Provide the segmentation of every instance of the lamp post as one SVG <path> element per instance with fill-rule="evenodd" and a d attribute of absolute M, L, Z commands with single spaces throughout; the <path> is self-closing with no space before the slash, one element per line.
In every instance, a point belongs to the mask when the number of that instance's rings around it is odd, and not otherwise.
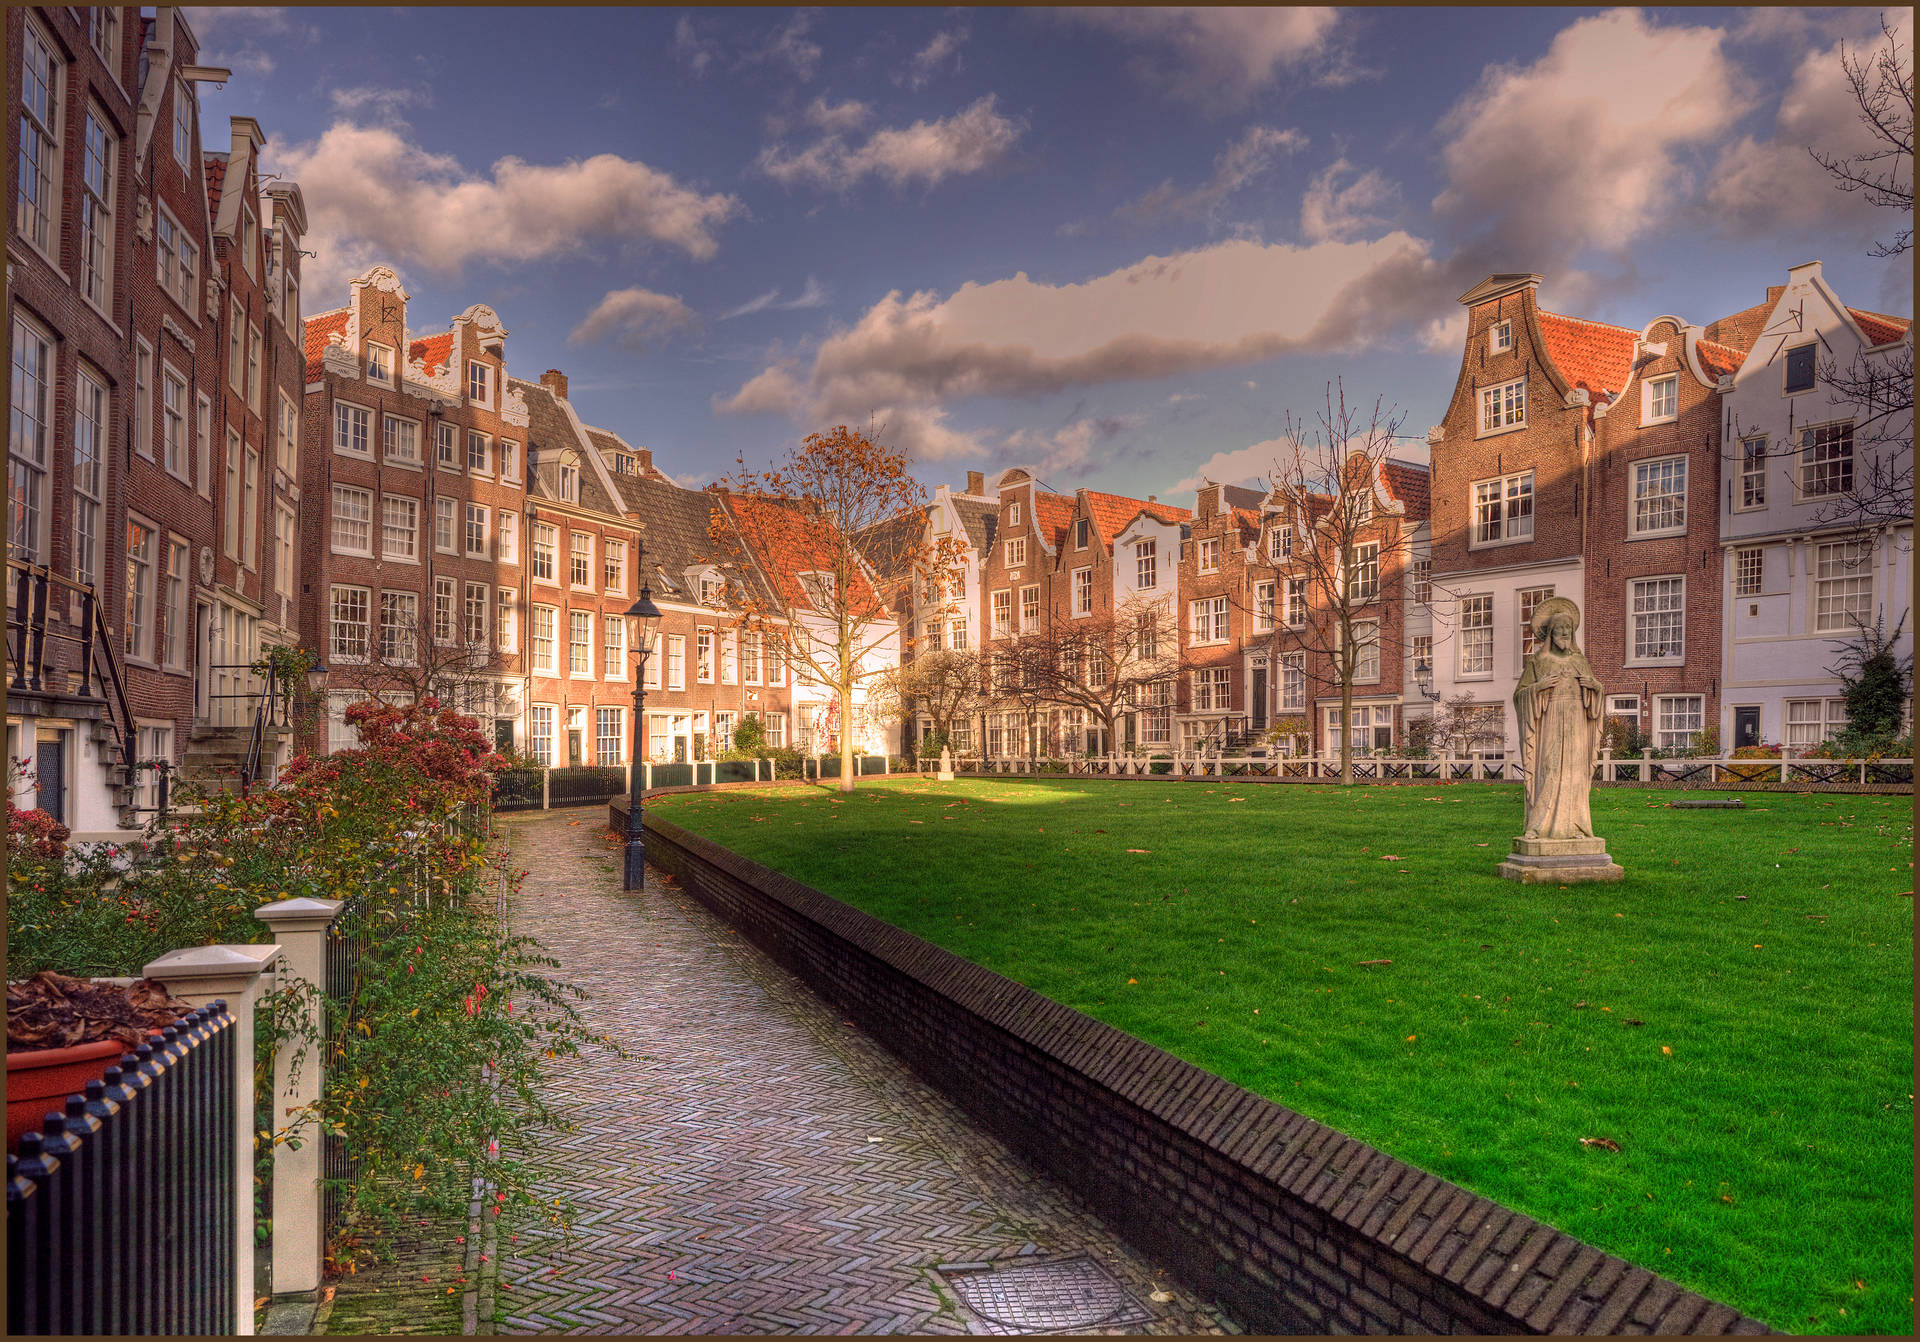
<path fill-rule="evenodd" d="M 623 890 L 638 891 L 644 887 L 644 842 L 642 820 L 643 767 L 642 734 L 644 699 L 644 671 L 658 635 L 657 625 L 662 613 L 654 602 L 643 576 L 638 598 L 625 613 L 630 621 L 637 660 L 634 672 L 633 707 L 634 720 L 630 791 L 626 830 Z M 644 575 L 644 544 L 637 545 L 637 571 Z"/>

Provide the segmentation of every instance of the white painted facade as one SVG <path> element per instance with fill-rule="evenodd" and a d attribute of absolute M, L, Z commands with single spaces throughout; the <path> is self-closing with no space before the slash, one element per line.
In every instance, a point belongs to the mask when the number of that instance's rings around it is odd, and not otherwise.
<path fill-rule="evenodd" d="M 1912 656 L 1912 520 L 1880 526 L 1866 533 L 1822 523 L 1821 515 L 1834 501 L 1825 493 L 1835 427 L 1854 420 L 1859 408 L 1835 402 L 1826 384 L 1788 392 L 1789 355 L 1811 347 L 1816 365 L 1851 366 L 1858 357 L 1879 364 L 1901 353 L 1911 361 L 1912 329 L 1899 340 L 1876 346 L 1825 281 L 1818 261 L 1789 269 L 1788 282 L 1740 371 L 1722 382 L 1727 417 L 1720 506 L 1724 596 L 1721 739 L 1731 748 L 1753 740 L 1802 748 L 1817 743 L 1844 721 L 1839 680 L 1826 670 L 1854 635 L 1842 606 L 1891 627 L 1905 615 L 1899 654 Z M 1850 467 L 1856 480 L 1870 475 L 1873 444 L 1861 441 Z M 1762 441 L 1769 454 L 1749 471 L 1747 443 Z M 1884 430 L 1911 442 L 1911 410 L 1903 424 Z M 1796 444 L 1800 452 L 1780 456 L 1782 444 Z"/>
<path fill-rule="evenodd" d="M 1562 560 L 1447 575 L 1433 587 L 1434 599 L 1428 617 L 1434 642 L 1433 689 L 1442 702 L 1470 693 L 1478 704 L 1498 704 L 1508 751 L 1517 750 L 1519 737 L 1512 697 L 1522 671 L 1526 622 L 1521 617 L 1523 592 L 1569 596 L 1584 607 L 1584 563 L 1578 556 Z M 1475 640 L 1463 637 L 1462 620 L 1468 597 L 1491 598 L 1491 668 L 1484 671 L 1469 669 L 1467 656 Z"/>

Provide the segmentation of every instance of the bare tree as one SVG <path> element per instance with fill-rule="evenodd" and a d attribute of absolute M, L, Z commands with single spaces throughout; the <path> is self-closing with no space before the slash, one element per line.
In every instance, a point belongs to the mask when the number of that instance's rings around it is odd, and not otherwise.
<path fill-rule="evenodd" d="M 954 724 L 971 716 L 984 704 L 984 668 L 981 655 L 970 650 L 948 650 L 927 651 L 877 677 L 869 693 L 868 714 L 894 722 L 906 722 L 923 714 L 931 721 L 931 730 L 942 740 L 950 739 Z M 917 751 L 917 742 L 909 742 Z"/>
<path fill-rule="evenodd" d="M 493 717 L 500 680 L 515 675 L 480 625 L 469 626 L 456 610 L 443 620 L 384 601 L 374 615 L 363 657 L 349 659 L 336 654 L 328 674 L 329 687 L 359 690 L 372 700 L 418 703 L 430 697 L 459 712 L 482 718 Z"/>
<path fill-rule="evenodd" d="M 1365 422 L 1345 400 L 1343 388 L 1330 387 L 1316 426 L 1288 417 L 1281 436 L 1281 457 L 1269 474 L 1274 497 L 1286 508 L 1293 538 L 1291 556 L 1278 562 L 1276 573 L 1276 651 L 1302 650 L 1309 678 L 1338 688 L 1341 696 L 1341 770 L 1343 783 L 1353 783 L 1352 700 L 1363 670 L 1371 668 L 1378 677 L 1386 655 L 1397 655 L 1404 630 L 1399 598 L 1409 548 L 1411 522 L 1380 510 L 1375 488 L 1405 418 L 1384 408 L 1379 398 Z"/>
<path fill-rule="evenodd" d="M 1841 64 L 1859 111 L 1859 119 L 1870 135 L 1869 149 L 1846 156 L 1809 146 L 1808 151 L 1844 194 L 1859 194 L 1871 204 L 1911 217 L 1913 206 L 1912 156 L 1914 107 L 1913 71 L 1895 31 L 1882 14 L 1881 26 L 1884 42 L 1869 55 L 1848 52 L 1844 41 L 1841 45 Z M 1907 252 L 1912 244 L 1911 222 L 1897 228 L 1891 240 L 1876 242 L 1870 255 L 1891 259 Z"/>
<path fill-rule="evenodd" d="M 1432 717 L 1431 744 L 1445 753 L 1468 754 L 1476 750 L 1489 751 L 1501 748 L 1505 740 L 1504 711 L 1500 703 L 1479 703 L 1470 691 L 1453 696 L 1437 707 Z"/>
<path fill-rule="evenodd" d="M 1179 639 L 1162 602 L 1135 597 L 1120 603 L 1111 613 L 1070 620 L 1054 619 L 996 652 L 998 678 L 1005 686 L 1005 695 L 1029 707 L 1052 707 L 1081 711 L 1098 724 L 1110 746 L 1115 737 L 1117 719 L 1124 713 L 1148 701 L 1152 687 L 1175 684 L 1182 668 Z"/>

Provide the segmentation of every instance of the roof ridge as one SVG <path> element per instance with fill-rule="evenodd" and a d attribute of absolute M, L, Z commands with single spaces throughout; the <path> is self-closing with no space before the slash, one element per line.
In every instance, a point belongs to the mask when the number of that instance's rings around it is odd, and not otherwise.
<path fill-rule="evenodd" d="M 1639 337 L 1640 331 L 1636 329 L 1588 318 L 1577 317 L 1566 314 L 1552 312 L 1545 309 L 1538 309 L 1539 315 L 1613 330 Z"/>

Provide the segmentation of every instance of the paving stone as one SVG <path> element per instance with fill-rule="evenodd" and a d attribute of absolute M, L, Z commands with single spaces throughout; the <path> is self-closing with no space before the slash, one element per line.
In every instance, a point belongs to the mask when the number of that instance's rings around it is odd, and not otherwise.
<path fill-rule="evenodd" d="M 573 1242 L 523 1229 L 518 1245 L 502 1245 L 502 1333 L 968 1333 L 970 1320 L 933 1278 L 936 1266 L 1033 1254 L 1087 1254 L 1155 1314 L 1154 1322 L 1107 1331 L 1174 1335 L 1238 1330 L 1118 1238 L 1068 1190 L 1036 1171 L 697 902 L 650 871 L 646 891 L 621 893 L 617 866 L 599 828 L 552 814 L 508 820 L 516 864 L 531 871 L 512 912 L 515 930 L 536 937 L 559 963 L 556 975 L 591 994 L 581 1008 L 593 1033 L 611 1034 L 630 1055 L 623 1061 L 603 1052 L 554 1063 L 547 1096 L 575 1125 L 542 1137 L 542 1152 L 562 1173 L 552 1190 L 579 1208 Z"/>

